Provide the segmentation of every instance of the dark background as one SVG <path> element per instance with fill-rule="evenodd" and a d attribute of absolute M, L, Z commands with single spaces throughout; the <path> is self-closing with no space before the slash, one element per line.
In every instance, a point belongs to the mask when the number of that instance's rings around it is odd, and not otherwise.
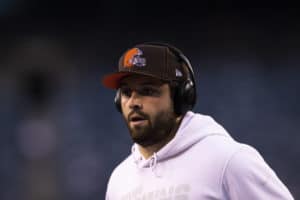
<path fill-rule="evenodd" d="M 117 62 L 123 51 L 139 42 L 150 41 L 163 41 L 171 43 L 181 49 L 190 60 L 193 65 L 197 82 L 198 100 L 195 111 L 211 115 L 226 128 L 235 139 L 253 146 L 258 149 L 280 178 L 288 187 L 296 199 L 300 197 L 300 138 L 299 134 L 300 122 L 299 92 L 300 86 L 300 61 L 299 54 L 300 46 L 299 7 L 288 2 L 246 1 L 241 2 L 235 1 L 113 1 L 66 1 L 2 0 L 0 4 L 0 104 L 0 200 L 20 199 L 25 200 L 90 200 L 103 199 L 108 178 L 114 167 L 130 153 L 131 142 L 125 124 L 113 104 L 114 92 L 103 88 L 100 83 L 101 76 L 116 69 Z"/>

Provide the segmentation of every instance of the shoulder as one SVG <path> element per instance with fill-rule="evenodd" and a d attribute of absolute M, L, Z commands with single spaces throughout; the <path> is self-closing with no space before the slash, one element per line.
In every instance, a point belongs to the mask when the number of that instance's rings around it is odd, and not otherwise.
<path fill-rule="evenodd" d="M 119 184 L 123 184 L 122 183 L 127 180 L 124 178 L 128 177 L 129 171 L 132 171 L 132 167 L 134 163 L 132 156 L 133 155 L 129 155 L 129 156 L 116 166 L 113 170 L 110 176 L 107 184 L 106 195 L 106 199 L 109 199 L 113 197 L 113 195 L 117 194 L 117 192 L 116 192 L 119 188 L 122 188 L 122 186 L 120 187 Z"/>
<path fill-rule="evenodd" d="M 110 177 L 110 181 L 111 181 L 119 177 L 121 177 L 125 175 L 130 171 L 131 171 L 132 168 L 134 163 L 132 156 L 133 155 L 130 155 L 126 158 L 115 167 L 112 172 Z"/>
<path fill-rule="evenodd" d="M 216 158 L 220 159 L 224 162 L 226 162 L 240 149 L 242 144 L 239 143 L 232 138 L 230 137 L 224 136 L 226 135 L 211 134 L 200 141 L 196 143 L 192 149 L 195 149 L 195 151 L 202 152 L 212 158 Z"/>
<path fill-rule="evenodd" d="M 249 145 L 243 144 L 239 147 L 239 148 L 232 156 L 229 163 L 228 164 L 228 168 L 231 168 L 240 171 L 247 170 L 249 164 L 254 165 L 252 164 L 257 165 L 263 163 L 265 163 L 265 161 L 259 152 L 253 147 Z"/>
<path fill-rule="evenodd" d="M 275 174 L 274 172 L 261 155 L 255 148 L 249 145 L 243 144 L 242 144 L 238 150 L 234 153 L 228 161 L 226 168 L 226 174 L 227 178 L 231 178 L 235 177 L 240 174 L 242 174 L 244 179 L 252 179 L 255 177 L 259 177 L 260 184 L 265 184 L 270 176 L 274 176 Z"/>
<path fill-rule="evenodd" d="M 223 181 L 223 185 L 226 192 L 231 198 L 229 199 L 238 199 L 248 197 L 245 199 L 292 199 L 292 197 L 286 186 L 284 185 L 273 170 L 263 158 L 259 152 L 253 147 L 245 144 L 243 144 L 231 157 L 228 161 L 224 172 Z"/>

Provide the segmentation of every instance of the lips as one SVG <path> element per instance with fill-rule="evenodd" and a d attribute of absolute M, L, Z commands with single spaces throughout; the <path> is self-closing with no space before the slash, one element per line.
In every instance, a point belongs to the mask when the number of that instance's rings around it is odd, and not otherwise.
<path fill-rule="evenodd" d="M 145 123 L 146 123 L 147 119 L 147 117 L 139 113 L 135 113 L 137 112 L 130 114 L 128 118 L 130 120 L 128 120 L 130 124 L 135 125 L 141 125 Z"/>
<path fill-rule="evenodd" d="M 141 116 L 136 115 L 131 117 L 130 116 L 130 121 L 136 122 L 137 121 L 145 120 L 145 118 Z"/>

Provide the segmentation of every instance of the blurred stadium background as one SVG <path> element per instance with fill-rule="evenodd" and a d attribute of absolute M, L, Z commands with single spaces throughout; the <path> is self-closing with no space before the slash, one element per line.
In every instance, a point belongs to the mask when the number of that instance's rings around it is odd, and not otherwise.
<path fill-rule="evenodd" d="M 256 147 L 291 191 L 297 200 L 300 196 L 300 106 L 300 60 L 299 15 L 298 8 L 293 5 L 247 1 L 240 5 L 234 2 L 216 1 L 185 2 L 157 1 L 142 2 L 138 1 L 113 1 L 2 0 L 0 4 L 0 126 L 0 200 L 89 200 L 104 199 L 107 180 L 114 167 L 129 154 L 131 144 L 125 124 L 113 105 L 114 91 L 107 90 L 100 85 L 100 79 L 103 74 L 115 70 L 119 57 L 124 50 L 137 43 L 147 41 L 166 41 L 180 48 L 190 59 L 195 71 L 199 97 L 195 111 L 211 115 L 218 121 L 238 140 Z"/>

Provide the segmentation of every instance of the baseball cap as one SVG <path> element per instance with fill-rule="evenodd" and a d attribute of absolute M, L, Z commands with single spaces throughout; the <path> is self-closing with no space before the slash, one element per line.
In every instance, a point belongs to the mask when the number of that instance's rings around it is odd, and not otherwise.
<path fill-rule="evenodd" d="M 187 76 L 180 60 L 167 46 L 158 45 L 154 44 L 139 44 L 129 49 L 120 57 L 118 67 L 118 71 L 110 74 L 105 75 L 102 79 L 102 84 L 106 87 L 112 89 L 118 89 L 120 86 L 120 82 L 124 77 L 135 74 L 148 76 L 156 78 L 165 81 L 178 81 L 186 79 L 186 75 Z"/>

